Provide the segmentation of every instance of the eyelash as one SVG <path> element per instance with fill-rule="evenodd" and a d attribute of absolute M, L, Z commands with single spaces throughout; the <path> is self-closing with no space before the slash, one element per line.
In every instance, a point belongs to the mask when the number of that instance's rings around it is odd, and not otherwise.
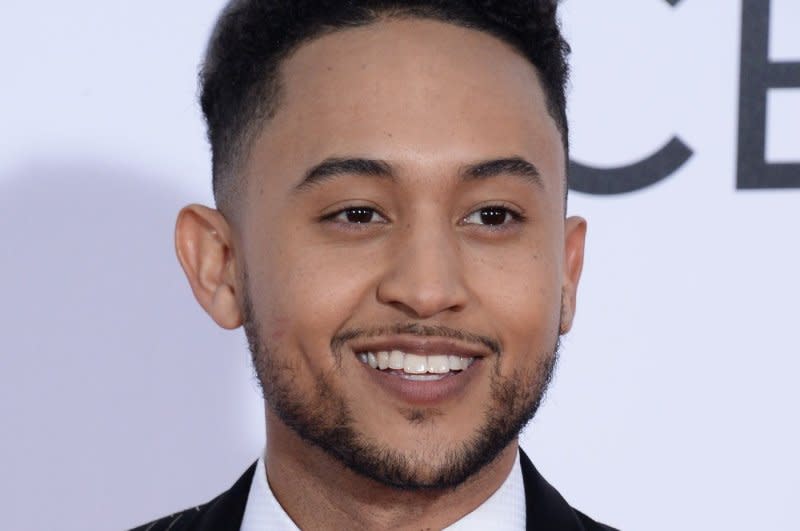
<path fill-rule="evenodd" d="M 333 212 L 322 217 L 320 221 L 340 224 L 356 230 L 363 228 L 367 225 L 374 224 L 373 220 L 360 222 L 346 220 L 336 221 L 338 217 L 352 213 L 372 216 L 376 215 L 381 217 L 384 221 L 377 222 L 381 224 L 387 223 L 386 217 L 373 207 L 365 206 L 351 206 Z M 467 225 L 472 225 L 486 227 L 490 230 L 502 230 L 510 225 L 521 223 L 527 221 L 527 217 L 523 214 L 515 209 L 503 204 L 489 204 L 481 207 L 471 212 L 461 220 L 462 222 L 476 214 L 480 214 L 486 211 L 499 211 L 510 217 L 509 220 L 497 225 L 476 223 Z"/>
<path fill-rule="evenodd" d="M 497 225 L 487 224 L 470 224 L 487 228 L 490 230 L 507 230 L 509 226 L 519 224 L 527 221 L 527 217 L 516 209 L 504 204 L 490 204 L 481 207 L 471 212 L 461 220 L 463 221 L 476 214 L 480 214 L 486 211 L 499 211 L 510 217 L 509 220 Z"/>
<path fill-rule="evenodd" d="M 367 206 L 350 206 L 323 216 L 320 221 L 352 226 L 353 229 L 359 229 L 366 225 L 375 224 L 372 221 L 366 222 L 336 221 L 336 219 L 343 214 L 358 211 L 364 213 L 368 213 L 372 215 L 376 215 L 386 220 L 386 216 L 382 214 L 375 208 Z M 378 223 L 387 223 L 385 221 Z"/>

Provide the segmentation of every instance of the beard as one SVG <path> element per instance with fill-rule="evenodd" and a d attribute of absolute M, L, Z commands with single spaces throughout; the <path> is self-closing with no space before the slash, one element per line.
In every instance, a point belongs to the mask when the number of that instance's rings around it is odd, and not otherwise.
<path fill-rule="evenodd" d="M 243 307 L 243 324 L 257 377 L 266 403 L 285 424 L 304 440 L 316 446 L 354 472 L 386 486 L 406 490 L 436 490 L 458 487 L 494 460 L 519 434 L 539 408 L 553 375 L 558 357 L 560 334 L 556 334 L 552 349 L 542 353 L 536 366 L 525 370 L 517 369 L 509 376 L 500 375 L 499 367 L 499 346 L 495 354 L 490 386 L 490 398 L 482 414 L 482 420 L 472 436 L 429 455 L 418 453 L 410 454 L 368 438 L 358 431 L 347 399 L 336 389 L 334 372 L 320 372 L 314 375 L 315 389 L 309 392 L 299 391 L 295 385 L 295 365 L 269 351 L 261 336 L 250 298 L 246 292 Z M 444 336 L 495 345 L 494 340 L 448 328 L 407 324 L 373 331 L 352 330 L 340 334 L 331 341 L 331 348 L 337 359 L 336 369 L 341 367 L 341 347 L 345 341 L 366 335 L 373 336 L 391 332 L 423 336 Z M 427 415 L 423 408 L 404 412 L 409 423 L 422 423 Z"/>

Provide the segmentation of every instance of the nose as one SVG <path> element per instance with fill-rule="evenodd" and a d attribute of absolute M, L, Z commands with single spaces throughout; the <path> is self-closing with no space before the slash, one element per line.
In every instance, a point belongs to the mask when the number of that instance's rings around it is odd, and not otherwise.
<path fill-rule="evenodd" d="M 458 312 L 464 308 L 468 299 L 468 291 L 464 281 L 464 269 L 457 239 L 452 233 L 452 228 L 441 227 L 433 230 L 430 224 L 426 226 L 410 227 L 403 230 L 403 235 L 397 238 L 387 259 L 388 266 L 378 285 L 377 297 L 380 302 L 395 307 L 413 319 L 427 319 L 443 312 Z"/>

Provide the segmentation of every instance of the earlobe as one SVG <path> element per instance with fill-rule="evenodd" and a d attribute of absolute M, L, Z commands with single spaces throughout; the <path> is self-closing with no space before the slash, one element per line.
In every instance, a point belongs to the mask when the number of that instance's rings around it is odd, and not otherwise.
<path fill-rule="evenodd" d="M 223 328 L 232 329 L 241 325 L 242 317 L 237 301 L 237 282 L 236 267 L 230 227 L 221 213 L 216 210 L 199 205 L 189 205 L 181 210 L 176 221 L 175 242 L 177 256 L 190 284 L 196 299 L 217 324 Z"/>
<path fill-rule="evenodd" d="M 585 243 L 587 224 L 585 219 L 578 217 L 571 217 L 566 219 L 565 230 L 564 255 L 562 289 L 561 322 L 560 333 L 565 334 L 571 329 L 576 309 L 577 290 L 583 267 Z"/>

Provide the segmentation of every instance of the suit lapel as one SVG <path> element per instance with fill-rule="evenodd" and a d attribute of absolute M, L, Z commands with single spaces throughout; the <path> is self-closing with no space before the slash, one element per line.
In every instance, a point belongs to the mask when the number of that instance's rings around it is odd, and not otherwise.
<path fill-rule="evenodd" d="M 249 493 L 257 462 L 254 462 L 235 483 L 231 488 L 206 504 L 203 517 L 197 524 L 196 531 L 238 530 L 241 525 Z"/>
<path fill-rule="evenodd" d="M 580 531 L 584 530 L 574 511 L 558 492 L 541 476 L 525 453 L 520 448 L 520 457 L 526 501 L 527 522 L 526 527 L 528 531 L 543 531 L 547 530 L 572 531 Z"/>

